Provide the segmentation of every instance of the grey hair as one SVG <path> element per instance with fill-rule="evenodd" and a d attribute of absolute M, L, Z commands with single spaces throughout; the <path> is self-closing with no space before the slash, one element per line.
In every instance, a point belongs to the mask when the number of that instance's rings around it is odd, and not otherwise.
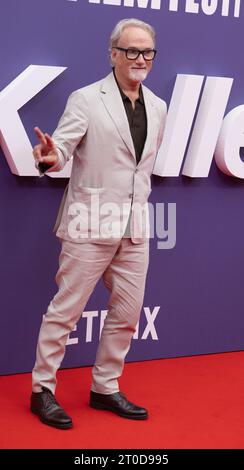
<path fill-rule="evenodd" d="M 111 55 L 112 48 L 116 46 L 125 28 L 130 27 L 137 27 L 142 29 L 148 32 L 151 36 L 155 45 L 156 34 L 154 28 L 150 25 L 147 23 L 140 20 L 133 18 L 129 18 L 131 19 L 124 19 L 118 22 L 114 28 L 111 34 L 110 41 L 110 46 L 109 51 Z"/>

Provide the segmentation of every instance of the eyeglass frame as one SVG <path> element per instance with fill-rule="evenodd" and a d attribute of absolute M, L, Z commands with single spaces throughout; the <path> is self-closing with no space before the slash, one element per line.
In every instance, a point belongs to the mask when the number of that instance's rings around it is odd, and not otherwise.
<path fill-rule="evenodd" d="M 150 62 L 154 60 L 156 55 L 157 51 L 156 49 L 152 49 L 140 50 L 132 47 L 128 48 L 119 47 L 117 46 L 113 46 L 112 49 L 116 49 L 120 51 L 122 51 L 126 53 L 126 58 L 129 60 L 137 60 L 141 53 L 145 61 Z M 138 54 L 134 59 L 128 58 L 128 52 L 129 50 L 133 50 L 138 52 Z M 144 53 L 149 52 L 154 52 L 154 57 L 151 59 L 147 59 L 144 57 Z"/>

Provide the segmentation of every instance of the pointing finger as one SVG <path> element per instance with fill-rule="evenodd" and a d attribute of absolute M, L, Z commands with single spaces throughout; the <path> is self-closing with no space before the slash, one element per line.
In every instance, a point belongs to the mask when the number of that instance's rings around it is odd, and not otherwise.
<path fill-rule="evenodd" d="M 42 144 L 47 145 L 47 142 L 44 134 L 40 129 L 39 127 L 35 127 L 34 130 L 38 138 Z"/>

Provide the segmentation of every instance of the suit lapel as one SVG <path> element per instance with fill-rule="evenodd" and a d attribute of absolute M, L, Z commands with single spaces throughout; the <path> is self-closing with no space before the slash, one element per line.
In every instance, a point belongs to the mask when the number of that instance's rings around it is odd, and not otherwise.
<path fill-rule="evenodd" d="M 136 161 L 136 158 L 133 141 L 131 135 L 130 129 L 127 116 L 125 111 L 124 106 L 118 87 L 114 78 L 113 73 L 110 73 L 104 80 L 102 84 L 101 91 L 101 98 L 107 110 L 115 124 L 118 131 L 122 139 L 127 147 Z"/>
<path fill-rule="evenodd" d="M 142 89 L 143 93 L 145 107 L 147 118 L 147 135 L 143 151 L 141 157 L 141 161 L 150 148 L 152 144 L 154 136 L 155 131 L 153 123 L 154 123 L 154 112 L 155 114 L 154 104 L 151 98 L 151 93 L 146 87 L 142 85 Z"/>

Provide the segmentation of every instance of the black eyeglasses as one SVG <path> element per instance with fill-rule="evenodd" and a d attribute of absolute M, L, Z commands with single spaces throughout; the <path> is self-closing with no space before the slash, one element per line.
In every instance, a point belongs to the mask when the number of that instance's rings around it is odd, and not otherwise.
<path fill-rule="evenodd" d="M 113 47 L 113 49 L 117 49 L 117 50 L 125 52 L 127 60 L 135 60 L 142 54 L 143 57 L 145 61 L 151 61 L 155 58 L 157 51 L 154 49 L 139 50 L 137 49 L 131 48 Z"/>

